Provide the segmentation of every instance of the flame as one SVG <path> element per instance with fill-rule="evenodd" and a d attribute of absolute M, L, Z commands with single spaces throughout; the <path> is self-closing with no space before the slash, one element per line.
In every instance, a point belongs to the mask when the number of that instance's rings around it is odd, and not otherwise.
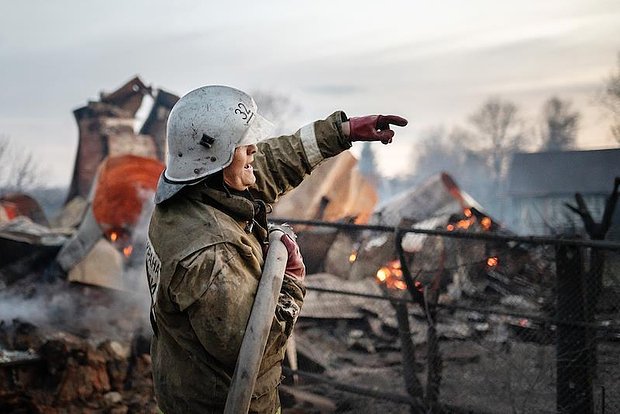
<path fill-rule="evenodd" d="M 396 289 L 401 290 L 406 290 L 407 288 L 406 284 L 404 281 L 400 280 L 395 280 L 397 281 L 394 281 L 393 285 Z"/>
<path fill-rule="evenodd" d="M 387 268 L 383 267 L 378 270 L 376 275 L 377 279 L 381 282 L 385 282 L 388 276 L 389 272 L 389 271 Z"/>
<path fill-rule="evenodd" d="M 394 260 L 389 262 L 386 266 L 380 268 L 377 272 L 376 277 L 379 283 L 383 283 L 388 289 L 406 290 L 407 286 L 403 278 L 403 274 L 400 262 L 399 260 Z"/>
<path fill-rule="evenodd" d="M 499 260 L 497 256 L 496 258 L 495 256 L 493 257 L 489 257 L 487 260 L 487 266 L 492 267 L 494 267 L 498 265 L 499 264 Z"/>
<path fill-rule="evenodd" d="M 520 319 L 518 323 L 519 325 L 520 326 L 524 328 L 529 326 L 530 324 L 528 319 Z"/>
<path fill-rule="evenodd" d="M 484 231 L 488 231 L 491 229 L 492 225 L 492 220 L 488 217 L 483 217 L 480 223 Z"/>
<path fill-rule="evenodd" d="M 133 249 L 134 248 L 130 245 L 123 248 L 123 254 L 127 257 L 129 257 L 132 253 Z"/>
<path fill-rule="evenodd" d="M 118 234 L 115 232 L 111 232 L 110 236 L 110 240 L 113 242 L 115 242 L 118 238 Z"/>
<path fill-rule="evenodd" d="M 455 223 L 449 224 L 446 227 L 448 231 L 454 231 L 455 229 L 459 229 L 466 230 L 476 223 L 478 220 L 470 208 L 465 208 L 463 211 L 464 219 L 460 220 Z M 479 224 L 483 231 L 490 231 L 493 225 L 492 219 L 486 216 L 479 220 L 479 223 Z"/>
<path fill-rule="evenodd" d="M 460 220 L 460 221 L 456 223 L 457 228 L 463 229 L 467 229 L 475 222 L 475 218 L 471 217 L 469 218 L 464 220 Z"/>
<path fill-rule="evenodd" d="M 461 229 L 466 230 L 470 227 L 476 222 L 476 218 L 472 212 L 470 208 L 466 208 L 462 211 L 465 218 L 455 223 L 447 225 L 447 231 L 453 231 L 456 229 Z"/>
<path fill-rule="evenodd" d="M 356 261 L 357 257 L 357 253 L 358 252 L 354 251 L 350 254 L 349 258 L 349 262 L 352 263 L 354 263 Z"/>

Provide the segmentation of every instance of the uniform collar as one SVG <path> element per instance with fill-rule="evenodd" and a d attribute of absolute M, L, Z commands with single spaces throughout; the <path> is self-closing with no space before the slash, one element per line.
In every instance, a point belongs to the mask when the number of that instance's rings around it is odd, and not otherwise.
<path fill-rule="evenodd" d="M 240 192 L 225 191 L 225 189 L 220 189 L 208 187 L 205 185 L 200 185 L 201 189 L 201 195 L 202 201 L 215 207 L 221 210 L 235 218 L 242 221 L 248 221 L 254 219 L 254 203 L 250 196 Z"/>
<path fill-rule="evenodd" d="M 261 243 L 266 243 L 268 235 L 267 228 L 267 205 L 261 200 L 255 200 L 248 190 L 242 192 L 229 189 L 225 187 L 219 188 L 211 186 L 207 186 L 208 182 L 204 182 L 193 186 L 196 188 L 188 195 L 192 198 L 204 203 L 212 206 L 222 211 L 237 220 L 245 223 L 245 228 L 247 232 L 254 234 Z"/>

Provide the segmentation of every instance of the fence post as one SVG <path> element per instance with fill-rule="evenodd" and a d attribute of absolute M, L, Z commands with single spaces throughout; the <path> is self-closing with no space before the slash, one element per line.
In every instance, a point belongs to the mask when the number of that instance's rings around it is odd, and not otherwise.
<path fill-rule="evenodd" d="M 581 326 L 559 323 L 557 327 L 556 349 L 557 373 L 557 390 L 556 401 L 558 414 L 593 414 L 592 368 L 588 366 L 591 362 L 589 352 L 588 330 L 586 326 Z M 583 264 L 581 251 L 578 247 L 562 245 L 556 248 L 557 318 L 562 322 L 585 322 L 586 311 Z"/>
<path fill-rule="evenodd" d="M 415 373 L 415 351 L 412 339 L 407 304 L 392 302 L 392 305 L 395 309 L 398 323 L 399 335 L 401 343 L 401 350 L 403 358 L 403 372 L 405 383 L 407 393 L 412 397 L 422 400 L 424 396 L 424 390 Z M 416 413 L 425 411 L 421 405 L 410 407 L 410 413 Z"/>
<path fill-rule="evenodd" d="M 441 379 L 442 363 L 435 324 L 437 311 L 435 306 L 438 298 L 438 291 L 435 289 L 427 290 L 427 295 L 431 300 L 427 301 L 424 296 L 416 287 L 407 262 L 402 245 L 402 240 L 405 233 L 401 231 L 397 231 L 395 240 L 396 248 L 401 265 L 401 269 L 409 292 L 413 300 L 419 304 L 427 317 L 427 378 L 426 391 L 424 399 L 429 408 L 429 413 L 438 413 L 439 391 Z"/>
<path fill-rule="evenodd" d="M 430 301 L 427 311 L 428 324 L 427 329 L 427 377 L 426 396 L 425 401 L 431 408 L 431 413 L 439 413 L 438 408 L 440 385 L 442 377 L 442 373 L 443 363 L 439 348 L 439 342 L 436 328 L 437 314 L 437 310 L 436 306 L 438 297 L 438 293 L 435 289 L 430 292 L 427 291 Z"/>

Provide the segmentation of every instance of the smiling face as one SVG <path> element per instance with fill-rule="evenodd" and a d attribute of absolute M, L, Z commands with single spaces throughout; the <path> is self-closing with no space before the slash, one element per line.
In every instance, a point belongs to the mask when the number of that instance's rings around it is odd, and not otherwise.
<path fill-rule="evenodd" d="M 231 188 L 236 190 L 243 191 L 253 185 L 256 181 L 251 163 L 253 162 L 255 154 L 257 150 L 257 146 L 253 144 L 237 147 L 235 150 L 232 163 L 223 169 L 224 182 Z"/>

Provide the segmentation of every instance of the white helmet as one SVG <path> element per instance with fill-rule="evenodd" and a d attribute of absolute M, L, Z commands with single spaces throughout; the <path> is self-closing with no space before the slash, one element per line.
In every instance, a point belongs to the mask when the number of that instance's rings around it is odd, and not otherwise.
<path fill-rule="evenodd" d="M 267 137 L 273 128 L 271 124 L 257 113 L 257 106 L 253 98 L 244 92 L 230 87 L 216 85 L 198 88 L 183 96 L 172 108 L 167 123 L 167 167 L 160 177 L 155 198 L 156 205 L 171 197 L 186 185 L 197 183 L 209 175 L 221 170 L 232 162 L 235 148 L 244 145 L 254 144 Z"/>

